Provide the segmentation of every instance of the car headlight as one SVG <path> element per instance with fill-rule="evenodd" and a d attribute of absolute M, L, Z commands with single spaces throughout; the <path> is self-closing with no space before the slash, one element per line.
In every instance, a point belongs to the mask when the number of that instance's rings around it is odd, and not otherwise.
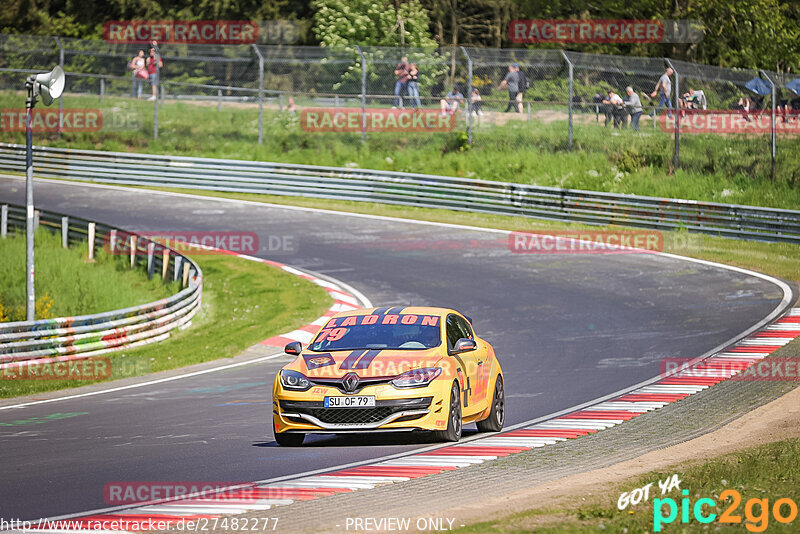
<path fill-rule="evenodd" d="M 296 371 L 288 370 L 282 370 L 280 373 L 280 381 L 282 386 L 287 390 L 302 391 L 308 390 L 311 386 L 310 381 L 302 374 Z"/>
<path fill-rule="evenodd" d="M 391 381 L 392 385 L 397 388 L 413 388 L 426 386 L 438 376 L 441 374 L 442 369 L 438 367 L 434 367 L 432 368 L 424 368 L 411 370 L 400 375 Z"/>

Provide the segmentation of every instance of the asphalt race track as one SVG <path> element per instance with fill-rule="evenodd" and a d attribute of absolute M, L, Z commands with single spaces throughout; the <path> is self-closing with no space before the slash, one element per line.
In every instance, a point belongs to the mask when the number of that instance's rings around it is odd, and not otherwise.
<path fill-rule="evenodd" d="M 776 284 L 738 272 L 654 254 L 512 254 L 504 234 L 326 213 L 60 183 L 36 181 L 35 198 L 37 207 L 111 223 L 132 231 L 245 231 L 257 233 L 263 249 L 256 255 L 332 276 L 357 288 L 379 306 L 415 304 L 454 307 L 473 317 L 477 333 L 494 344 L 506 373 L 507 425 L 529 420 L 614 392 L 657 375 L 661 358 L 698 356 L 741 333 L 774 310 L 784 296 Z M 0 411 L 0 423 L 27 419 L 35 423 L 0 427 L 0 479 L 4 488 L 0 516 L 34 520 L 106 507 L 102 487 L 113 481 L 255 481 L 411 450 L 428 444 L 407 442 L 408 436 L 353 437 L 315 436 L 299 449 L 277 448 L 271 433 L 271 381 L 286 356 L 258 364 L 120 392 Z M 24 181 L 0 177 L 0 200 L 24 205 Z M 295 250 L 269 251 L 270 238 L 292 238 Z"/>

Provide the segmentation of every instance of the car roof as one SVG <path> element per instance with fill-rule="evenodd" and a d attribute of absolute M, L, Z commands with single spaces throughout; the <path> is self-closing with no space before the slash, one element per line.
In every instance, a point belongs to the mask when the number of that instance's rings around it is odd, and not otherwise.
<path fill-rule="evenodd" d="M 408 306 L 390 306 L 386 307 L 381 307 L 365 308 L 340 312 L 333 317 L 345 317 L 350 316 L 373 315 L 410 314 L 419 315 L 431 315 L 445 317 L 449 314 L 455 313 L 464 317 L 472 324 L 471 318 L 453 309 L 440 307 Z"/>

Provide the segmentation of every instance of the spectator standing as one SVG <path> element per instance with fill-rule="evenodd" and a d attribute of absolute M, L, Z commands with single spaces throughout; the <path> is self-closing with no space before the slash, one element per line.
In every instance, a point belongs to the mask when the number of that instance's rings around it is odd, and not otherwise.
<path fill-rule="evenodd" d="M 498 89 L 508 88 L 509 96 L 509 100 L 505 112 L 509 112 L 513 110 L 521 111 L 517 109 L 517 104 L 516 97 L 519 90 L 519 73 L 516 67 L 513 64 L 508 66 L 508 72 L 504 79 L 498 87 Z"/>
<path fill-rule="evenodd" d="M 609 89 L 608 94 L 608 98 L 603 100 L 603 104 L 607 104 L 605 125 L 606 127 L 609 121 L 613 116 L 613 128 L 620 128 L 623 122 L 624 114 L 624 102 L 621 97 Z"/>
<path fill-rule="evenodd" d="M 519 113 L 523 113 L 523 103 L 525 92 L 529 89 L 530 85 L 529 79 L 525 73 L 525 72 L 521 70 L 518 63 L 514 63 L 514 66 L 518 74 L 518 81 L 519 89 L 515 99 L 517 103 L 517 108 Z"/>
<path fill-rule="evenodd" d="M 147 59 L 147 71 L 148 71 L 152 89 L 152 95 L 148 100 L 152 101 L 157 99 L 158 73 L 159 69 L 163 68 L 163 62 L 160 55 L 156 52 L 156 48 L 150 48 L 149 56 Z"/>
<path fill-rule="evenodd" d="M 649 95 L 654 98 L 658 95 L 659 101 L 657 109 L 653 111 L 653 117 L 663 107 L 670 108 L 671 80 L 670 78 L 674 72 L 672 68 L 668 67 L 658 81 L 653 92 Z M 668 116 L 671 117 L 671 112 L 668 110 Z"/>
<path fill-rule="evenodd" d="M 626 105 L 631 117 L 631 126 L 635 131 L 639 132 L 639 121 L 643 110 L 640 98 L 637 93 L 635 93 L 632 87 L 630 86 L 625 88 L 628 98 L 624 100 L 625 105 Z"/>
<path fill-rule="evenodd" d="M 449 114 L 454 114 L 458 111 L 460 104 L 464 102 L 464 96 L 454 87 L 445 97 L 446 98 L 440 100 L 441 112 L 443 117 Z"/>
<path fill-rule="evenodd" d="M 402 108 L 404 107 L 402 94 L 407 91 L 408 83 L 410 78 L 409 71 L 410 66 L 407 57 L 403 56 L 393 72 L 397 79 L 394 90 L 393 110 L 398 107 Z"/>
<path fill-rule="evenodd" d="M 422 108 L 419 95 L 419 70 L 416 63 L 411 63 L 408 70 L 409 77 L 407 89 L 409 98 L 414 109 Z"/>
<path fill-rule="evenodd" d="M 129 64 L 129 68 L 132 72 L 132 97 L 141 98 L 142 92 L 143 80 L 148 79 L 149 75 L 146 69 L 145 53 L 144 50 L 139 50 L 138 55 L 132 58 Z"/>

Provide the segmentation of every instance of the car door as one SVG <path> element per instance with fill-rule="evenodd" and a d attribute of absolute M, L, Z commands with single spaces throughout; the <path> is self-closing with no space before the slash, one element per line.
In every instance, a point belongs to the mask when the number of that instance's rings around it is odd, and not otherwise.
<path fill-rule="evenodd" d="M 468 416 L 480 411 L 476 403 L 475 389 L 478 377 L 478 351 L 471 351 L 453 355 L 453 348 L 458 339 L 465 338 L 474 339 L 474 335 L 467 321 L 454 313 L 447 316 L 446 331 L 448 352 L 457 363 L 457 368 L 461 370 L 459 375 L 461 382 L 463 415 Z"/>

